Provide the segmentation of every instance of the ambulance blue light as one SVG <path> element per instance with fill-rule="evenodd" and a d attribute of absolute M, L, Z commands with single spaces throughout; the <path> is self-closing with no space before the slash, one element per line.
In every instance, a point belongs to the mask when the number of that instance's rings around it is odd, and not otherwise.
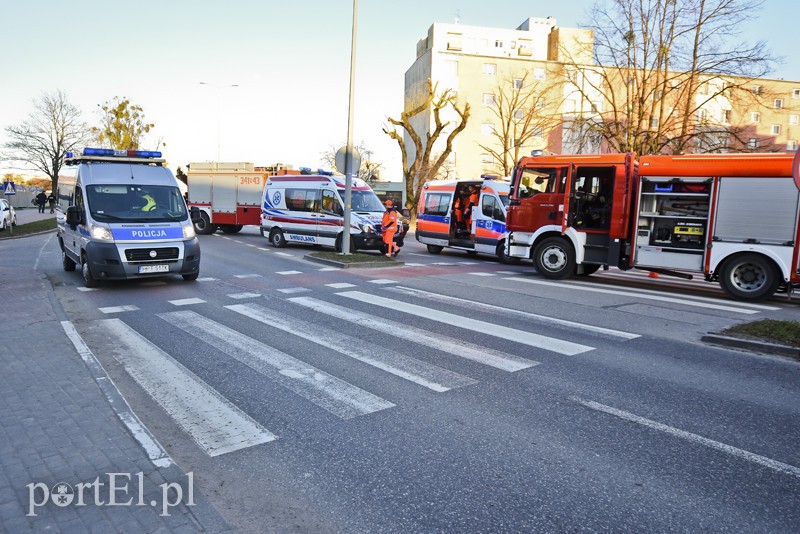
<path fill-rule="evenodd" d="M 542 150 L 532 150 L 531 152 L 531 156 L 542 156 L 544 153 L 544 151 Z"/>
<path fill-rule="evenodd" d="M 317 172 L 319 175 L 328 176 L 332 176 L 333 174 L 333 172 L 331 171 L 327 171 L 321 168 L 317 170 Z"/>
<path fill-rule="evenodd" d="M 488 174 L 481 174 L 481 179 L 495 180 L 499 179 L 499 176 L 498 175 Z"/>

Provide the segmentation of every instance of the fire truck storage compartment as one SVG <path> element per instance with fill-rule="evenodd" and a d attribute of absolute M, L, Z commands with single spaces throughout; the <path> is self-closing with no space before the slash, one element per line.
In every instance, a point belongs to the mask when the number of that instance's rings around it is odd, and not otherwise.
<path fill-rule="evenodd" d="M 800 194 L 793 180 L 789 178 L 768 177 L 746 178 L 723 178 L 719 180 L 718 205 L 713 237 L 714 241 L 759 243 L 766 244 L 792 244 L 795 240 L 795 230 L 800 199 Z M 779 217 L 773 215 L 778 213 L 785 214 Z"/>
<path fill-rule="evenodd" d="M 709 204 L 712 180 L 708 178 L 699 178 L 675 180 L 666 178 L 658 180 L 642 176 L 640 187 L 635 265 L 696 270 L 701 269 L 709 214 Z"/>

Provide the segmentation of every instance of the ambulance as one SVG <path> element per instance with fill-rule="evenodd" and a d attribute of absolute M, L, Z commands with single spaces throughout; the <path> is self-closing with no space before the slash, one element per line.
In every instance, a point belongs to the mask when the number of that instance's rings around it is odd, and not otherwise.
<path fill-rule="evenodd" d="M 311 244 L 335 247 L 337 252 L 341 252 L 344 226 L 345 178 L 330 174 L 280 175 L 268 177 L 263 192 L 260 229 L 263 236 L 268 238 L 274 247 L 285 247 L 288 243 Z M 353 179 L 351 186 L 351 236 L 350 251 L 360 250 L 379 250 L 385 253 L 382 237 L 381 224 L 385 208 L 368 184 L 361 179 Z M 402 246 L 409 225 L 402 221 L 394 238 L 396 245 Z"/>
<path fill-rule="evenodd" d="M 79 265 L 86 287 L 95 287 L 105 280 L 126 279 L 141 279 L 170 275 L 180 275 L 187 281 L 197 280 L 199 273 L 200 249 L 190 215 L 176 178 L 165 165 L 160 152 L 87 148 L 80 153 L 67 153 L 56 191 L 57 240 L 61 250 L 64 271 L 73 271 Z M 196 218 L 199 214 L 195 208 L 191 216 Z"/>
<path fill-rule="evenodd" d="M 519 262 L 517 258 L 510 258 L 506 253 L 506 242 L 508 234 L 506 227 L 506 216 L 508 205 L 510 182 L 491 175 L 482 175 L 480 180 L 446 180 L 430 181 L 424 185 L 418 206 L 416 234 L 416 240 L 426 245 L 429 253 L 438 254 L 446 247 L 469 252 L 495 255 L 504 263 Z M 459 220 L 459 200 L 467 199 L 473 189 L 478 189 L 478 205 L 473 207 L 471 221 Z"/>

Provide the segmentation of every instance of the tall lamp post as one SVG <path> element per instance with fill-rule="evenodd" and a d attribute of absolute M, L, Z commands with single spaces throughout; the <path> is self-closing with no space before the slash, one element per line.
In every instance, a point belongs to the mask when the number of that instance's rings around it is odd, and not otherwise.
<path fill-rule="evenodd" d="M 352 128 L 354 108 L 354 93 L 356 45 L 358 0 L 354 0 L 353 5 L 353 9 L 351 43 L 351 53 L 350 76 L 347 139 L 345 166 L 346 181 L 345 182 L 345 210 L 343 223 L 344 227 L 342 243 L 342 254 L 350 254 L 350 231 L 351 211 L 352 189 L 352 177 L 357 171 L 353 156 L 353 135 Z"/>
<path fill-rule="evenodd" d="M 238 87 L 238 84 L 226 84 L 220 85 L 202 81 L 200 81 L 199 84 L 209 86 L 216 88 L 217 120 L 217 161 L 219 164 L 220 158 L 220 136 L 221 126 L 220 107 L 220 103 L 221 89 L 225 87 Z"/>

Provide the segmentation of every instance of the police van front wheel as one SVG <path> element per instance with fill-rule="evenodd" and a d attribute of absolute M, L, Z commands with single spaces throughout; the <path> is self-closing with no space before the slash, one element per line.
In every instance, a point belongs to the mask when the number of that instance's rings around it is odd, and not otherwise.
<path fill-rule="evenodd" d="M 85 254 L 82 257 L 82 261 L 81 268 L 85 287 L 90 288 L 94 288 L 99 286 L 99 281 L 94 278 L 89 267 L 88 260 Z"/>
<path fill-rule="evenodd" d="M 184 280 L 187 281 L 193 281 L 197 280 L 199 275 L 199 271 L 194 273 L 182 275 Z"/>
<path fill-rule="evenodd" d="M 62 246 L 62 263 L 64 271 L 70 272 L 74 271 L 76 267 L 76 263 L 67 255 L 66 251 Z"/>
<path fill-rule="evenodd" d="M 286 246 L 287 242 L 283 234 L 283 232 L 279 229 L 273 229 L 270 233 L 269 239 L 272 245 L 277 248 L 282 248 Z"/>

